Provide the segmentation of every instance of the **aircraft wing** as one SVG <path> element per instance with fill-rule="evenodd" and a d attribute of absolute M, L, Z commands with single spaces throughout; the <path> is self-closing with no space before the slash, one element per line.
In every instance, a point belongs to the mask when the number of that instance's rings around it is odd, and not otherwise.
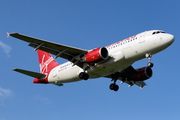
<path fill-rule="evenodd" d="M 123 81 L 121 78 L 127 78 L 127 79 L 137 71 L 131 66 L 130 66 L 124 69 L 120 72 L 121 77 L 120 79 L 119 77 L 119 80 Z M 144 87 L 146 85 L 148 85 L 143 81 L 137 81 L 133 84 L 139 85 L 137 86 Z M 113 74 L 111 74 L 109 75 L 104 77 L 109 78 L 113 78 Z M 131 81 L 125 80 L 124 82 L 130 85 L 131 85 Z"/>
<path fill-rule="evenodd" d="M 73 59 L 75 58 L 74 57 L 78 55 L 80 55 L 87 52 L 87 50 L 77 48 L 64 45 L 60 44 L 47 41 L 31 37 L 27 36 L 17 33 L 10 33 L 12 34 L 8 34 L 11 36 L 19 39 L 29 43 L 29 46 L 33 47 L 35 51 L 38 49 L 39 49 L 52 54 L 55 55 L 55 58 L 60 57 L 61 57 L 70 61 L 74 63 L 77 61 Z"/>

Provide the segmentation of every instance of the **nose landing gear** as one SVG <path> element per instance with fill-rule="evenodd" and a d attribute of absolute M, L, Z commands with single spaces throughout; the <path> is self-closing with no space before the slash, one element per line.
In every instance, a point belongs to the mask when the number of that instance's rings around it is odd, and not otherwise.
<path fill-rule="evenodd" d="M 152 55 L 149 53 L 145 55 L 148 60 L 148 62 L 147 66 L 152 68 L 154 65 L 155 64 L 151 63 L 151 59 Z"/>

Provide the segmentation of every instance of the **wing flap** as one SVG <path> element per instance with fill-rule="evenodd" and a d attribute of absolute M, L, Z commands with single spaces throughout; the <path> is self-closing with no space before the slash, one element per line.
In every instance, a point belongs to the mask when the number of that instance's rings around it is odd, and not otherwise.
<path fill-rule="evenodd" d="M 147 85 L 144 81 L 136 81 L 135 84 L 141 87 L 143 87 Z"/>
<path fill-rule="evenodd" d="M 77 48 L 69 46 L 64 45 L 51 42 L 35 38 L 19 34 L 20 33 L 11 33 L 10 36 L 23 40 L 23 41 L 31 43 L 30 46 L 36 48 L 37 48 L 38 45 L 40 47 L 37 49 L 41 49 L 41 47 L 44 47 L 49 48 L 44 50 L 49 50 L 45 52 L 47 52 L 50 51 L 51 48 L 51 50 L 51 54 L 57 55 L 57 52 L 60 52 L 66 50 L 64 53 L 66 53 L 70 55 L 71 56 L 75 56 L 81 54 L 85 52 L 87 52 L 87 50 Z M 36 46 L 31 45 L 33 44 Z M 52 52 L 52 51 L 56 51 L 54 52 Z M 67 59 L 66 57 L 65 59 Z"/>
<path fill-rule="evenodd" d="M 57 55 L 57 57 L 60 57 L 68 60 L 74 63 L 77 63 L 75 64 L 82 68 L 83 67 L 83 63 L 80 62 L 72 58 L 74 58 L 74 56 L 73 56 L 62 51 L 63 52 L 58 52 L 57 50 L 51 49 L 44 46 L 41 47 L 37 49 L 39 49 L 47 52 L 51 54 Z M 35 48 L 39 45 L 33 44 L 35 43 L 30 43 L 29 46 Z M 62 54 L 59 54 L 60 53 Z"/>
<path fill-rule="evenodd" d="M 20 69 L 19 69 L 16 68 L 12 70 L 15 71 L 29 76 L 36 78 L 43 78 L 47 76 L 44 74 L 39 73 L 26 70 Z"/>
<path fill-rule="evenodd" d="M 43 46 L 39 48 L 37 49 L 39 49 L 47 52 L 54 55 L 60 54 L 58 53 L 60 52 L 54 49 L 51 49 Z M 63 53 L 59 56 L 57 57 L 61 57 L 68 60 L 72 59 L 74 57 L 72 55 L 64 53 Z M 35 43 L 30 43 L 29 46 L 35 48 L 39 45 L 33 44 Z"/>
<path fill-rule="evenodd" d="M 135 84 L 140 87 L 145 87 L 143 86 L 148 85 L 143 81 L 137 81 L 133 84 Z M 127 81 L 127 80 L 124 82 L 128 84 L 131 85 L 131 81 Z"/>

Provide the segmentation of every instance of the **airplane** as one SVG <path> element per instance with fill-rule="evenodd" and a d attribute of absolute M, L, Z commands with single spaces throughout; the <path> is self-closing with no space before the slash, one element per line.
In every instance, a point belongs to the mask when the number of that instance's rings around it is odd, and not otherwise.
<path fill-rule="evenodd" d="M 40 68 L 41 73 L 20 69 L 12 69 L 15 71 L 35 78 L 32 83 L 52 84 L 60 86 L 63 86 L 64 83 L 74 82 L 78 81 L 83 80 L 93 79 L 102 77 L 106 78 L 110 78 L 112 82 L 109 86 L 110 90 L 118 91 L 119 87 L 115 82 L 120 79 L 121 83 L 127 83 L 130 87 L 134 85 L 140 86 L 141 90 L 145 85 L 147 85 L 144 81 L 152 77 L 153 71 L 152 72 L 153 63 L 151 63 L 151 56 L 167 48 L 173 43 L 175 39 L 173 35 L 165 32 L 161 30 L 149 30 L 151 31 L 146 31 L 138 34 L 105 47 L 99 47 L 94 49 L 88 50 L 82 49 L 60 44 L 39 39 L 27 36 L 17 33 L 12 33 L 8 35 L 19 39 L 29 43 L 29 46 L 34 48 L 34 51 L 37 51 L 38 53 Z M 132 67 L 133 63 L 146 57 L 148 61 L 147 66 L 136 69 Z M 65 63 L 60 65 L 54 60 L 59 57 L 63 58 L 69 61 Z M 55 55 L 54 59 L 51 54 Z"/>

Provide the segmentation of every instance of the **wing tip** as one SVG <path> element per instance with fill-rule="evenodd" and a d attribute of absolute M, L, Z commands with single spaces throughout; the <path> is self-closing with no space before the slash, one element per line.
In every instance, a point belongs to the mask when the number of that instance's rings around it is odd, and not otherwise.
<path fill-rule="evenodd" d="M 19 33 L 8 33 L 7 31 L 7 37 L 17 35 L 19 35 Z"/>
<path fill-rule="evenodd" d="M 16 71 L 19 70 L 17 69 L 19 68 L 15 68 L 11 70 Z"/>
<path fill-rule="evenodd" d="M 10 34 L 10 33 L 7 32 L 7 38 L 9 38 Z"/>

